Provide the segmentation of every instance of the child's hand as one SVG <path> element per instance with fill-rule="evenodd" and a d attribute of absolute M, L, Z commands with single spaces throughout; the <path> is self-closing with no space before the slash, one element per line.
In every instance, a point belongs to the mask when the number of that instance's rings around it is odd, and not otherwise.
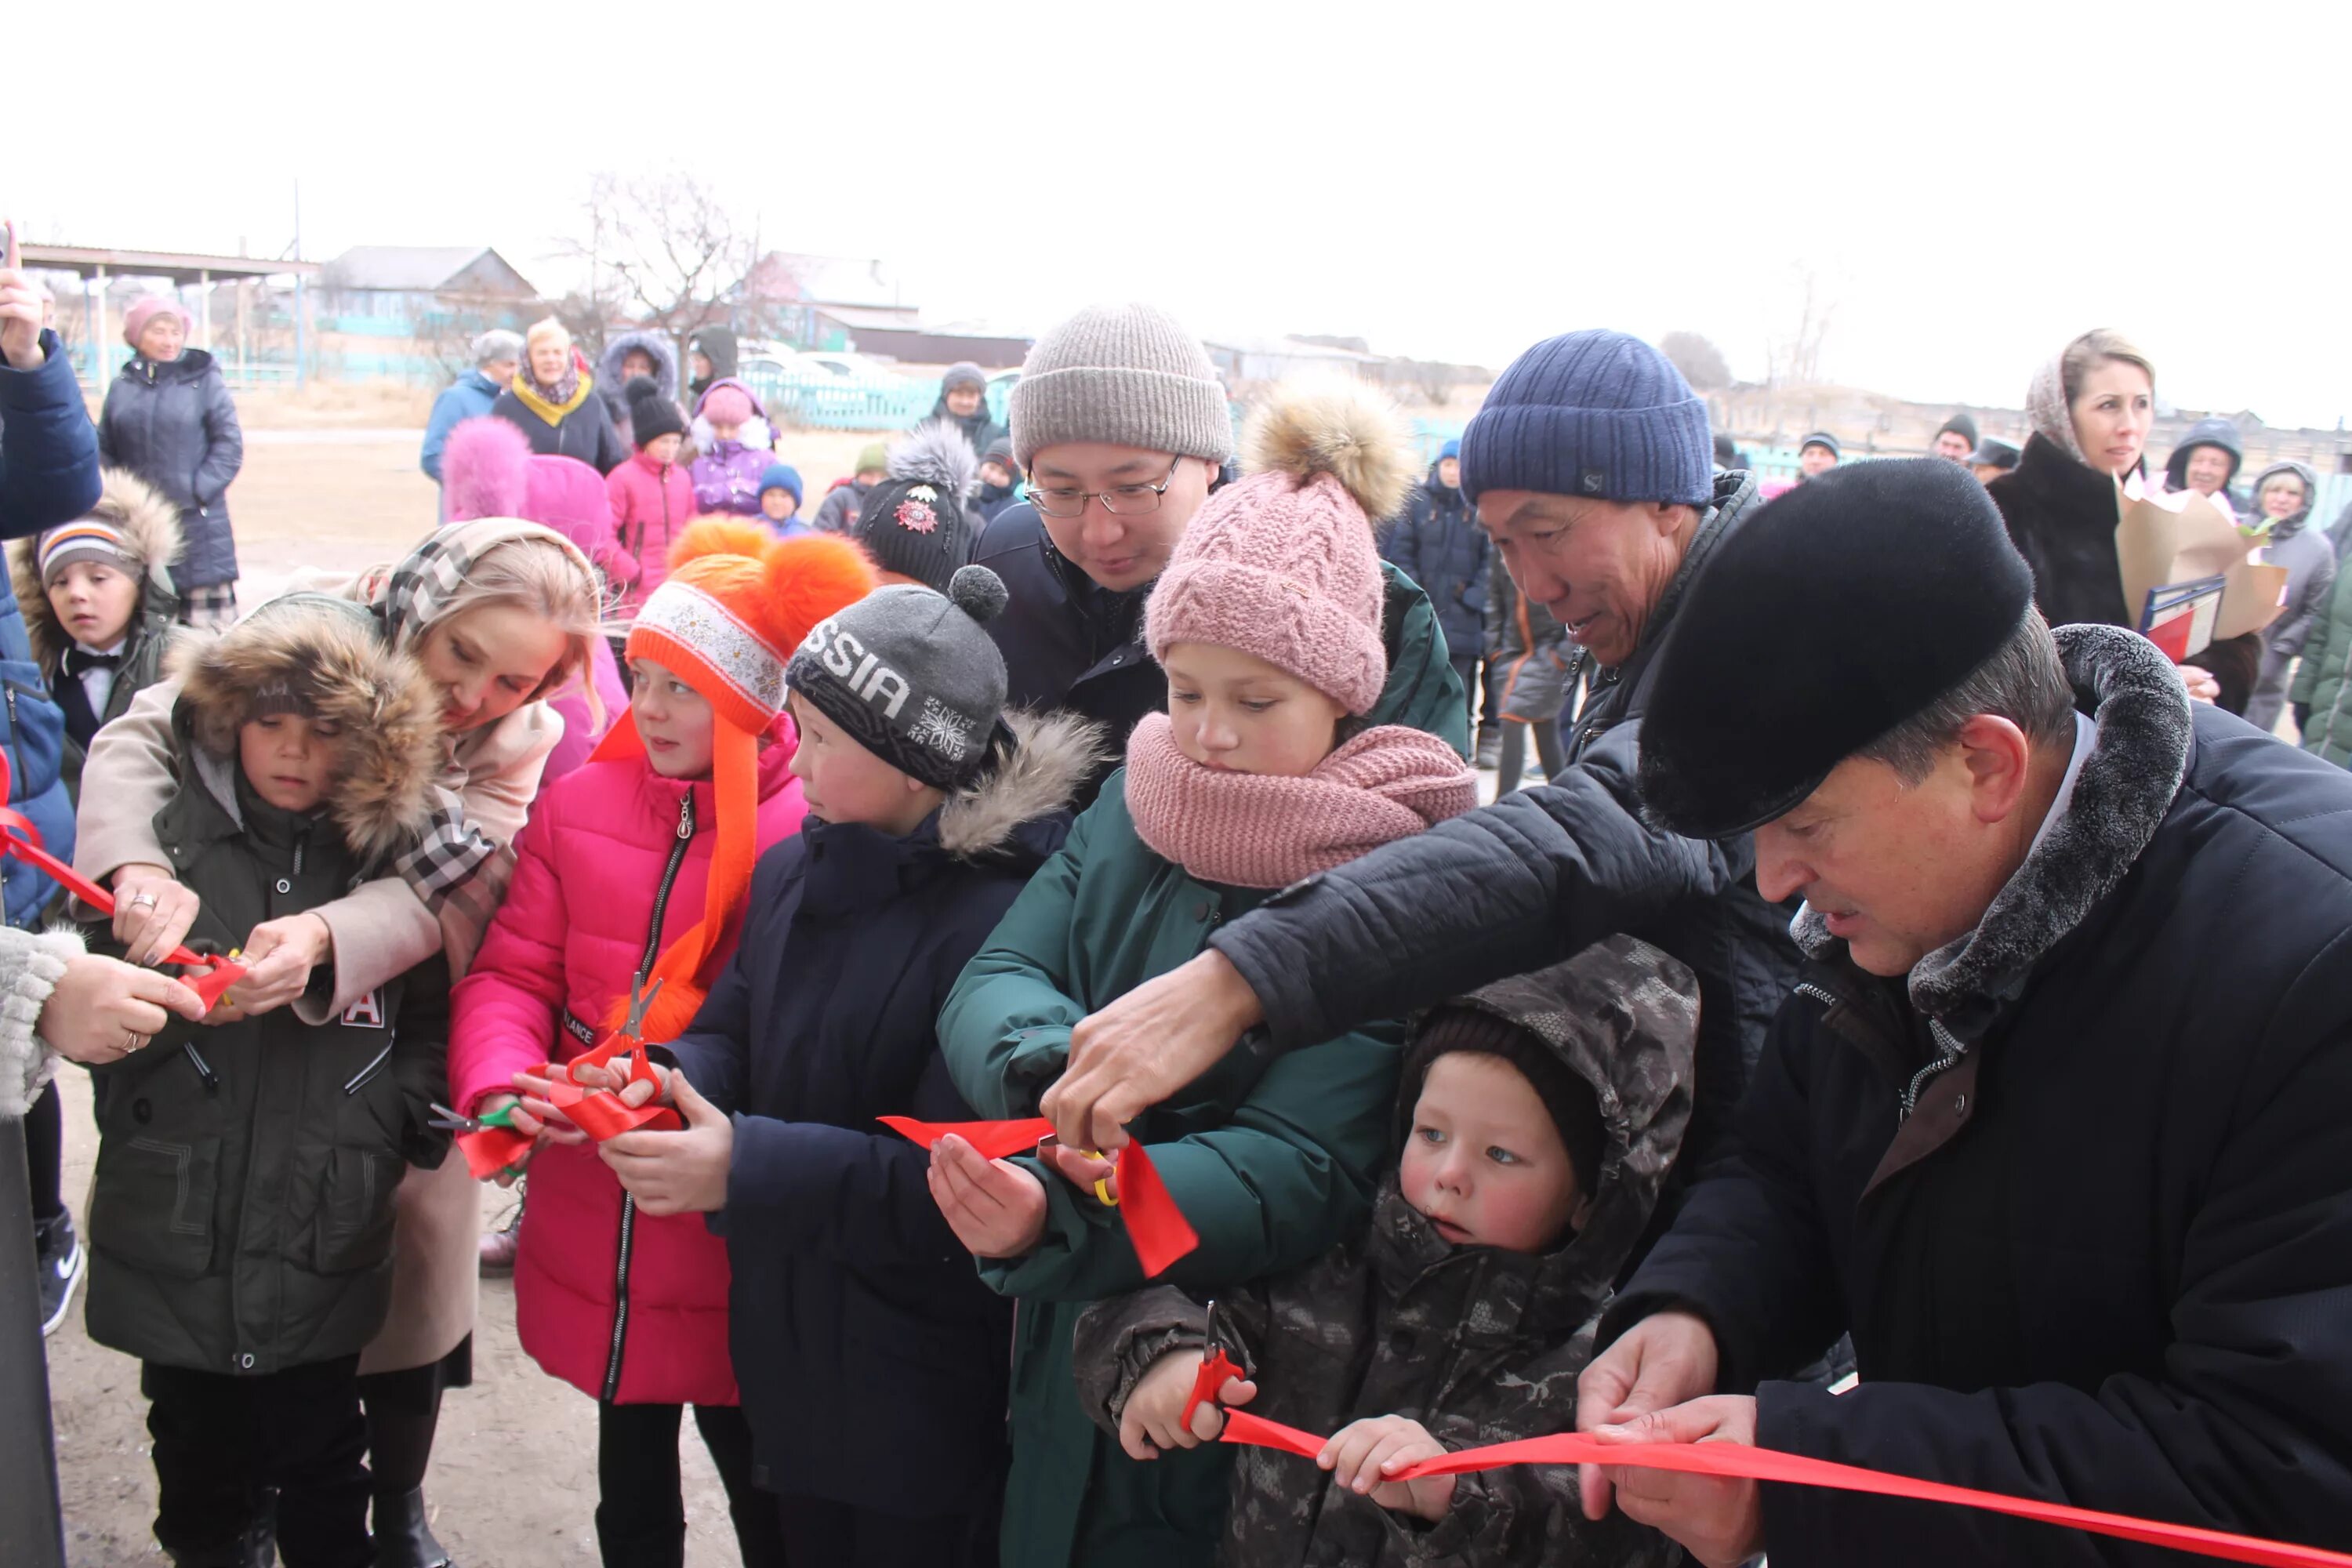
<path fill-rule="evenodd" d="M 1415 1421 L 1392 1415 L 1356 1421 L 1333 1436 L 1317 1458 L 1318 1466 L 1333 1472 L 1335 1479 L 1386 1509 L 1411 1513 L 1432 1523 L 1441 1520 L 1450 1508 L 1455 1478 L 1440 1476 L 1408 1481 L 1391 1481 L 1383 1479 L 1419 1461 L 1442 1456 L 1449 1451 Z"/>
<path fill-rule="evenodd" d="M 731 1159 L 732 1131 L 730 1120 L 702 1097 L 683 1074 L 670 1074 L 667 1089 L 687 1125 L 682 1131 L 637 1131 L 613 1137 L 599 1146 L 599 1155 L 646 1214 L 658 1217 L 680 1214 L 714 1212 L 724 1207 Z"/>
<path fill-rule="evenodd" d="M 650 1061 L 646 1065 L 654 1077 L 651 1080 L 632 1078 L 626 1071 L 611 1066 L 576 1062 L 569 1065 L 567 1073 L 571 1080 L 585 1089 L 612 1091 L 625 1106 L 635 1109 L 655 1100 L 664 1104 L 676 1104 L 672 1092 L 675 1071 Z"/>
<path fill-rule="evenodd" d="M 256 925 L 248 936 L 238 959 L 247 971 L 222 997 L 223 1005 L 244 1016 L 260 1016 L 296 1000 L 309 986 L 314 967 L 331 957 L 331 932 L 323 919 L 315 913 L 307 912 Z"/>
<path fill-rule="evenodd" d="M 1257 1386 L 1251 1381 L 1229 1377 L 1217 1392 L 1214 1401 L 1204 1401 L 1194 1412 L 1191 1428 L 1181 1426 L 1182 1413 L 1205 1357 L 1199 1348 L 1173 1352 L 1154 1362 L 1130 1392 L 1120 1415 L 1118 1437 L 1123 1449 L 1132 1459 L 1150 1460 L 1171 1448 L 1191 1448 L 1217 1437 L 1224 1426 L 1221 1406 L 1239 1406 L 1254 1398 Z"/>
<path fill-rule="evenodd" d="M 540 1071 L 527 1069 L 516 1072 L 510 1080 L 520 1092 L 518 1114 L 513 1123 L 517 1131 L 530 1133 L 540 1143 L 580 1144 L 588 1141 L 587 1134 L 572 1125 L 550 1099 L 550 1079 Z"/>
<path fill-rule="evenodd" d="M 1044 1234 L 1047 1199 L 1043 1184 L 1034 1174 L 1003 1160 L 987 1161 L 966 1141 L 951 1134 L 940 1138 L 933 1147 L 928 1179 L 931 1194 L 959 1240 L 978 1258 L 1014 1258 L 1034 1249 Z"/>
<path fill-rule="evenodd" d="M 1099 1201 L 1105 1193 L 1115 1203 L 1118 1193 L 1115 1161 L 1101 1154 L 1068 1147 L 1055 1140 L 1040 1147 L 1038 1156 L 1066 1180 L 1091 1198 Z"/>

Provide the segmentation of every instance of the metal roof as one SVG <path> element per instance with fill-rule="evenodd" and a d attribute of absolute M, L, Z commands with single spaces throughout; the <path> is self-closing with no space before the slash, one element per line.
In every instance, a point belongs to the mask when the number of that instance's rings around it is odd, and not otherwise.
<path fill-rule="evenodd" d="M 317 276 L 320 263 L 268 258 L 27 243 L 20 245 L 21 258 L 28 268 L 69 271 L 87 278 L 102 270 L 110 274 L 168 278 L 177 285 L 196 284 L 207 276 L 218 279 L 245 277 Z"/>
<path fill-rule="evenodd" d="M 326 264 L 327 283 L 342 289 L 433 292 L 488 255 L 528 289 L 528 280 L 492 248 L 485 247 L 427 247 L 363 246 L 350 248 Z"/>

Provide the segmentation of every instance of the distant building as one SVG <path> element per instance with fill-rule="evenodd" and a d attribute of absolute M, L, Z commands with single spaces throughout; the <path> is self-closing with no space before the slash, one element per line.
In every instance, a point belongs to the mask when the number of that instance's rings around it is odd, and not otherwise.
<path fill-rule="evenodd" d="M 320 373 L 345 379 L 381 377 L 436 384 L 463 363 L 464 345 L 477 333 L 493 327 L 520 328 L 544 310 L 537 289 L 498 252 L 489 247 L 365 246 L 351 248 L 326 264 L 320 276 L 316 314 Z"/>
<path fill-rule="evenodd" d="M 1353 345 L 1362 341 L 1285 336 L 1281 337 L 1206 341 L 1210 358 L 1229 387 L 1240 383 L 1281 381 L 1304 374 L 1337 373 L 1375 381 L 1382 380 L 1390 360 Z"/>
<path fill-rule="evenodd" d="M 771 251 L 756 265 L 743 290 L 744 311 L 761 335 L 776 335 L 807 351 L 848 351 L 916 363 L 947 363 L 966 359 L 991 369 L 1019 366 L 1032 340 L 970 322 L 927 325 L 919 308 L 904 300 L 901 283 L 882 260 Z"/>

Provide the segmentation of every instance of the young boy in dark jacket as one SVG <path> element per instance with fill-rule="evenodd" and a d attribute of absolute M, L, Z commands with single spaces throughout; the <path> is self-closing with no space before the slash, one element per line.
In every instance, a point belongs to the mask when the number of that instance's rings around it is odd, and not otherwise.
<path fill-rule="evenodd" d="M 391 1289 L 394 1193 L 405 1163 L 437 1166 L 447 1139 L 425 1125 L 443 1088 L 449 982 L 439 954 L 320 1025 L 304 1024 L 291 1005 L 247 1015 L 234 987 L 204 1027 L 177 1021 L 112 1064 L 91 1069 L 101 1140 L 89 1213 L 92 1266 L 86 1320 L 92 1339 L 141 1358 L 158 1487 L 157 1539 L 175 1563 L 227 1567 L 258 1560 L 264 1488 L 277 1488 L 277 1544 L 289 1568 L 371 1563 L 365 1437 L 356 1380 L 359 1353 L 383 1324 Z M 203 900 L 190 942 L 259 953 L 291 922 L 374 874 L 428 819 L 442 743 L 437 695 L 412 657 L 387 650 L 364 606 L 315 594 L 269 603 L 215 641 L 197 643 L 173 660 L 184 686 L 173 720 L 181 787 L 155 821 L 177 876 Z"/>
<path fill-rule="evenodd" d="M 983 1286 L 928 1190 L 924 1149 L 876 1123 L 886 1113 L 940 1122 L 971 1120 L 940 1057 L 933 1024 L 950 989 L 1034 870 L 1063 844 L 1071 799 L 1098 761 L 1097 731 L 1069 716 L 1003 715 L 1005 668 L 981 624 L 1003 607 L 1003 584 L 984 568 L 964 567 L 942 595 L 918 585 L 886 586 L 820 625 L 791 662 L 786 679 L 802 740 L 792 768 L 804 783 L 809 820 L 758 864 L 741 946 L 688 1031 L 670 1044 L 669 1093 L 688 1121 L 686 1131 L 629 1133 L 604 1144 L 604 1156 L 647 1214 L 708 1211 L 728 1237 L 734 1364 L 763 1487 L 775 1491 L 791 1560 L 843 1568 L 948 1568 L 992 1563 L 1007 1454 L 1004 1422 L 1012 1306 Z"/>
<path fill-rule="evenodd" d="M 1620 935 L 1551 968 L 1490 985 L 1428 1014 L 1405 1058 L 1398 1100 L 1404 1148 L 1377 1202 L 1370 1232 L 1298 1272 L 1225 1293 L 1215 1305 L 1226 1348 L 1247 1373 L 1221 1391 L 1222 1403 L 1333 1437 L 1318 1461 L 1258 1447 L 1241 1450 L 1219 1563 L 1226 1568 L 1323 1563 L 1640 1564 L 1672 1561 L 1671 1543 L 1616 1514 L 1596 1524 L 1582 1516 L 1575 1466 L 1529 1466 L 1399 1483 L 1385 1478 L 1414 1461 L 1454 1450 L 1574 1429 L 1578 1377 L 1591 1357 L 1593 1328 L 1677 1152 L 1690 1109 L 1698 990 L 1687 968 L 1651 946 Z M 1188 1432 L 1180 1424 L 1210 1328 L 1208 1308 L 1173 1287 L 1158 1287 L 1093 1306 L 1078 1322 L 1075 1350 L 1082 1404 L 1136 1458 L 1213 1438 L 1222 1418 L 1205 1405 Z"/>
<path fill-rule="evenodd" d="M 173 641 L 180 605 L 168 565 L 183 546 L 177 510 L 158 490 L 124 468 L 105 469 L 100 500 L 82 518 L 8 547 L 12 581 L 34 657 L 65 720 L 64 777 L 78 804 L 81 763 L 97 730 L 124 712 L 138 692 L 160 679 L 163 658 Z"/>

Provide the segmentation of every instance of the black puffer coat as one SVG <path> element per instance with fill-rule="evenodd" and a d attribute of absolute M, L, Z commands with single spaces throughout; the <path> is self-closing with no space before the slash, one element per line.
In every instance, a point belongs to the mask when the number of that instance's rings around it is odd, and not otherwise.
<path fill-rule="evenodd" d="M 1684 1177 L 1723 1155 L 1747 1075 L 1798 966 L 1785 908 L 1767 903 L 1755 889 L 1751 841 L 1699 842 L 1659 830 L 1643 819 L 1636 793 L 1637 749 L 1648 675 L 1671 633 L 1685 588 L 1757 496 L 1751 475 L 1719 475 L 1716 499 L 1634 655 L 1620 668 L 1595 670 L 1584 712 L 1562 732 L 1570 764 L 1557 779 L 1398 842 L 1283 891 L 1209 939 L 1247 979 L 1265 1012 L 1270 1049 L 1327 1040 L 1360 1020 L 1398 1016 L 1498 978 L 1544 966 L 1616 931 L 1639 936 L 1690 965 L 1703 992 L 1693 1119 L 1679 1172 Z"/>
<path fill-rule="evenodd" d="M 1582 1229 L 1546 1254 L 1449 1244 L 1402 1196 L 1393 1169 L 1382 1185 L 1369 1229 L 1302 1270 L 1216 1293 L 1237 1337 L 1236 1357 L 1262 1389 L 1250 1412 L 1318 1434 L 1391 1413 L 1418 1421 L 1449 1448 L 1477 1447 L 1573 1428 L 1579 1375 L 1590 1359 L 1593 1327 L 1619 1271 L 1644 1232 L 1686 1125 L 1697 994 L 1688 969 L 1648 945 L 1615 937 L 1548 970 L 1498 983 L 1454 1005 L 1505 1018 L 1538 1039 L 1594 1089 L 1604 1123 L 1599 1184 Z M 1508 1568 L 1564 1562 L 1624 1568 L 1675 1561 L 1671 1545 L 1617 1514 L 1597 1523 L 1583 1519 L 1573 1468 L 1521 1466 L 1459 1479 L 1446 1518 L 1431 1527 L 1379 1507 L 1297 1456 L 1251 1447 L 1236 1455 L 1221 1564 L 1314 1563 L 1332 1568 L 1463 1562 Z M 1207 1310 L 1183 1290 L 1163 1285 L 1097 1304 L 1080 1318 L 1074 1349 L 1081 1404 L 1114 1436 L 1128 1394 L 1160 1355 L 1205 1344 Z M 1399 1103 L 1399 1125 L 1409 1133 L 1413 1104 Z"/>
<path fill-rule="evenodd" d="M 2126 605 L 2114 536 L 2120 519 L 2120 494 L 2115 479 L 2087 466 L 2038 431 L 2029 439 L 2018 468 L 1988 482 L 1987 489 L 2003 517 L 2010 538 L 2033 572 L 2036 605 L 2051 626 L 2094 624 L 2137 627 L 2137 608 Z M 2217 705 L 2232 713 L 2243 713 L 2253 689 L 2263 647 L 2263 634 L 2253 633 L 2215 643 L 2186 662 L 2210 671 L 2221 688 Z"/>
<path fill-rule="evenodd" d="M 1426 592 L 1447 640 L 1450 659 L 1457 665 L 1477 659 L 1485 649 L 1485 624 L 1493 546 L 1460 489 L 1441 484 L 1433 464 L 1424 480 L 1412 491 L 1404 514 L 1397 519 L 1381 542 L 1381 553 Z"/>
<path fill-rule="evenodd" d="M 1761 1447 L 2001 1492 L 2333 1547 L 2352 1549 L 2352 1141 L 2344 1136 L 2352 1065 L 2352 777 L 2184 696 L 2172 671 L 2142 638 L 2104 627 L 2059 632 L 2066 668 L 2098 731 L 2068 806 L 1970 934 L 1921 961 L 1904 984 L 1864 976 L 1810 913 L 1800 934 L 1818 960 L 1778 1018 L 1744 1116 L 1742 1154 L 1730 1173 L 1701 1185 L 1602 1324 L 1603 1343 L 1648 1310 L 1693 1308 L 1716 1328 L 1725 1392 L 1756 1391 Z M 2137 1565 L 2181 1561 L 2176 1555 L 1968 1510 L 1767 1485 L 1764 1542 L 1776 1568 L 1851 1563 Z M 1842 1331 L 1851 1331 L 1863 1383 L 1847 1395 L 1778 1381 Z"/>
<path fill-rule="evenodd" d="M 171 362 L 156 363 L 138 354 L 108 388 L 99 422 L 100 447 L 105 463 L 129 469 L 153 486 L 180 510 L 182 552 L 172 563 L 172 580 L 182 592 L 236 581 L 239 573 L 226 491 L 242 467 L 243 441 L 235 406 L 213 355 L 191 348 Z"/>

